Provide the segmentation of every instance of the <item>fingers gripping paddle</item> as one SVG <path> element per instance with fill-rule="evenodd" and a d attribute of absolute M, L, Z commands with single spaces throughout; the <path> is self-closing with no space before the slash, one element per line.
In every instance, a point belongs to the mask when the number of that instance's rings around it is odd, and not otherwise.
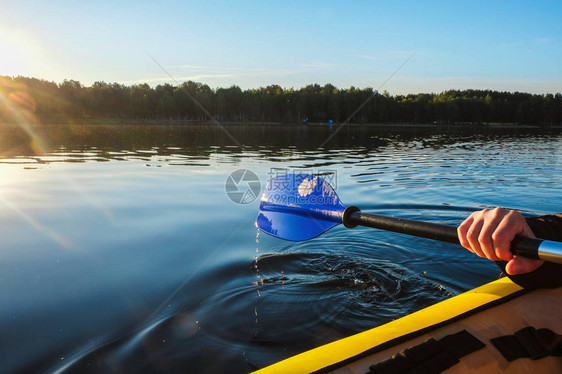
<path fill-rule="evenodd" d="M 362 213 L 359 208 L 354 206 L 346 207 L 339 199 L 332 186 L 321 177 L 307 174 L 285 174 L 270 179 L 261 198 L 260 209 L 255 225 L 262 231 L 279 238 L 294 241 L 304 241 L 320 235 L 338 224 L 351 228 L 359 225 L 452 243 L 460 244 L 456 227 L 385 216 Z M 516 237 L 512 243 L 511 248 L 514 255 L 553 262 L 562 263 L 562 243 L 526 237 Z"/>

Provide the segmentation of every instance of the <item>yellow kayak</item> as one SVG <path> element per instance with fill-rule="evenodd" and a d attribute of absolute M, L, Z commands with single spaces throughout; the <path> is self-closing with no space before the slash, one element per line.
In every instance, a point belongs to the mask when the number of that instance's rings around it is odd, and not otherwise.
<path fill-rule="evenodd" d="M 289 373 L 437 373 L 464 373 L 468 372 L 489 373 L 562 373 L 562 338 L 557 334 L 562 334 L 562 288 L 526 291 L 505 277 L 378 327 L 319 347 L 274 364 L 256 372 L 260 374 Z"/>

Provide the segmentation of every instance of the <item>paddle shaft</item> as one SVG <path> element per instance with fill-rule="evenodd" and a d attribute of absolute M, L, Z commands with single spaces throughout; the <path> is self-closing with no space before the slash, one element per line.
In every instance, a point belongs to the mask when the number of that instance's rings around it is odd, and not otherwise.
<path fill-rule="evenodd" d="M 356 207 L 348 207 L 344 213 L 343 219 L 343 223 L 347 228 L 352 228 L 358 225 L 420 237 L 457 244 L 460 244 L 456 227 L 432 223 L 378 215 L 363 213 Z M 562 263 L 562 249 L 559 242 L 552 242 L 540 239 L 518 236 L 511 242 L 511 250 L 515 255 L 533 259 L 541 259 L 553 262 Z"/>

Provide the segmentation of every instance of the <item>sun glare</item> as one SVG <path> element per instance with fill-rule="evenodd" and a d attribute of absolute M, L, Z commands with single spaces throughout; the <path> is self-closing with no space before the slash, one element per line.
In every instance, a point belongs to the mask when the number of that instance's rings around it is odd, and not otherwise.
<path fill-rule="evenodd" d="M 37 31 L 32 28 L 25 29 L 16 27 L 12 28 L 0 22 L 0 75 L 5 76 L 18 76 L 41 77 L 47 76 L 49 72 L 49 54 L 41 35 Z"/>
<path fill-rule="evenodd" d="M 0 75 L 11 76 L 24 75 L 29 60 L 33 58 L 29 42 L 22 32 L 14 32 L 10 33 L 0 27 L 0 52 L 2 56 L 0 60 Z"/>

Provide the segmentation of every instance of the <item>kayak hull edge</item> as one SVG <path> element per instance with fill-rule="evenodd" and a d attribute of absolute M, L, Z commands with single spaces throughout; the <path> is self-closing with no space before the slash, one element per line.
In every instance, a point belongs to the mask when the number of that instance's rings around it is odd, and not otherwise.
<path fill-rule="evenodd" d="M 489 343 L 491 338 L 512 334 L 524 327 L 548 328 L 560 334 L 562 333 L 562 289 L 526 291 L 505 277 L 494 281 L 393 321 L 366 331 L 336 341 L 297 355 L 257 371 L 258 374 L 295 373 L 365 373 L 369 371 L 369 366 L 389 358 L 402 350 L 423 342 L 430 338 L 439 339 L 450 334 L 466 330 L 486 344 L 486 347 L 463 358 L 460 363 L 448 369 L 446 373 L 478 371 L 479 373 L 498 372 L 531 373 L 546 368 L 550 372 L 562 372 L 562 357 L 548 357 L 538 360 L 524 358 L 509 362 Z"/>

